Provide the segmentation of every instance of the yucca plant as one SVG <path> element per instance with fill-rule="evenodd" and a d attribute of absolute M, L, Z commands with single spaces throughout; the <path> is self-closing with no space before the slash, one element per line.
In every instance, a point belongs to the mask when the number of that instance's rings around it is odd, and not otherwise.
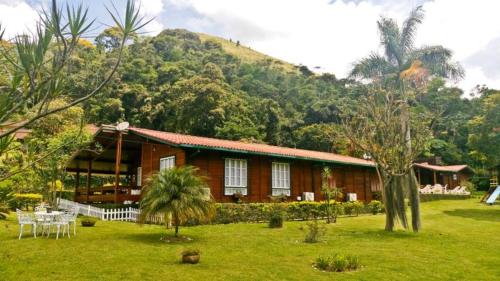
<path fill-rule="evenodd" d="M 66 4 L 66 9 L 59 7 L 56 0 L 53 0 L 50 8 L 41 12 L 39 21 L 35 30 L 27 34 L 21 34 L 12 38 L 5 38 L 5 32 L 0 24 L 0 63 L 4 66 L 3 70 L 7 85 L 0 88 L 0 124 L 10 121 L 15 116 L 21 116 L 23 121 L 3 130 L 0 130 L 0 144 L 5 143 L 4 139 L 11 135 L 21 128 L 28 126 L 41 118 L 69 108 L 85 101 L 96 95 L 108 84 L 121 62 L 126 42 L 141 28 L 149 22 L 141 14 L 134 1 L 128 0 L 124 15 L 120 17 L 115 7 L 113 12 L 108 9 L 110 15 L 120 34 L 121 41 L 119 46 L 113 54 L 116 58 L 110 69 L 96 85 L 89 87 L 87 93 L 65 93 L 64 87 L 68 81 L 68 73 L 72 71 L 71 58 L 77 48 L 78 43 L 93 26 L 95 20 L 88 17 L 88 10 L 80 6 L 74 7 Z M 69 102 L 60 106 L 51 106 L 53 102 L 64 97 Z"/>
<path fill-rule="evenodd" d="M 149 216 L 161 214 L 165 217 L 166 224 L 171 216 L 175 230 L 175 236 L 178 237 L 179 226 L 190 219 L 194 219 L 205 220 L 211 218 L 214 212 L 214 208 L 211 198 L 207 197 L 206 190 L 208 186 L 205 178 L 197 175 L 198 168 L 190 166 L 184 166 L 163 170 L 151 177 L 145 187 L 143 196 L 140 205 L 141 212 L 140 221 L 145 222 Z"/>

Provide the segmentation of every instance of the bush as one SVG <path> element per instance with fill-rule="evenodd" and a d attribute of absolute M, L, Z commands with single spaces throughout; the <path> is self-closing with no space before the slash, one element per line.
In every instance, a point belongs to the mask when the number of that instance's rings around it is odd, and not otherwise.
<path fill-rule="evenodd" d="M 291 217 L 297 219 L 305 220 L 314 219 L 318 218 L 321 215 L 325 215 L 320 212 L 320 203 L 318 202 L 306 201 L 298 201 L 300 202 L 295 202 L 289 203 L 288 208 L 288 212 Z"/>
<path fill-rule="evenodd" d="M 282 228 L 284 219 L 284 217 L 282 213 L 277 213 L 279 212 L 271 214 L 269 221 L 269 227 L 272 228 Z"/>
<path fill-rule="evenodd" d="M 468 195 L 464 195 L 444 194 L 420 194 L 420 202 L 424 202 L 440 200 L 461 200 L 468 199 L 472 196 Z"/>
<path fill-rule="evenodd" d="M 383 208 L 383 203 L 377 200 L 373 200 L 367 205 L 370 211 L 373 215 L 375 215 L 381 212 L 382 212 Z"/>
<path fill-rule="evenodd" d="M 272 214 L 279 211 L 284 216 L 283 220 L 309 220 L 327 217 L 327 211 L 328 205 L 331 209 L 331 218 L 334 223 L 337 216 L 344 214 L 344 212 L 349 212 L 357 215 L 363 212 L 370 213 L 372 212 L 368 205 L 364 206 L 362 202 L 348 202 L 344 203 L 336 201 L 331 201 L 329 206 L 326 201 L 318 202 L 301 202 L 275 203 L 244 203 L 240 204 L 232 203 L 215 203 L 215 215 L 211 222 L 214 224 L 223 224 L 245 222 L 269 222 Z M 186 225 L 195 225 L 201 222 L 187 222 Z M 343 210 L 347 208 L 349 210 Z"/>
<path fill-rule="evenodd" d="M 326 231 L 326 229 L 324 225 L 320 225 L 315 219 L 314 221 L 309 222 L 305 225 L 307 226 L 306 231 L 306 235 L 304 241 L 304 242 L 309 243 L 314 243 L 319 242 L 320 238 L 325 235 Z"/>
<path fill-rule="evenodd" d="M 97 221 L 97 219 L 93 217 L 86 216 L 82 216 L 81 219 L 81 225 L 85 227 L 90 227 L 94 226 Z"/>
<path fill-rule="evenodd" d="M 34 209 L 34 207 L 42 202 L 43 197 L 41 194 L 29 193 L 26 193 L 22 194 L 15 194 L 15 199 L 11 202 L 12 208 L 24 209 L 27 210 L 30 208 Z"/>
<path fill-rule="evenodd" d="M 321 270 L 333 272 L 339 272 L 356 270 L 360 268 L 361 266 L 358 256 L 348 255 L 335 254 L 329 257 L 318 257 L 314 264 L 315 267 Z"/>
<path fill-rule="evenodd" d="M 343 204 L 344 211 L 346 215 L 351 215 L 356 214 L 354 215 L 359 216 L 360 212 L 363 210 L 364 206 L 362 202 L 358 201 L 350 201 L 352 202 L 347 202 Z"/>

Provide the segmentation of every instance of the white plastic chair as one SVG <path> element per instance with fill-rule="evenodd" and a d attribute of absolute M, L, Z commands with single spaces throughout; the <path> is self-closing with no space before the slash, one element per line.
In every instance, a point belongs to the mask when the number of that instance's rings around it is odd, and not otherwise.
<path fill-rule="evenodd" d="M 29 214 L 23 213 L 21 210 L 17 209 L 16 210 L 18 221 L 20 228 L 19 238 L 18 239 L 20 240 L 22 236 L 24 225 L 31 225 L 31 229 L 34 236 L 36 239 L 36 227 L 37 225 L 35 220 L 33 220 L 32 216 Z"/>
<path fill-rule="evenodd" d="M 76 237 L 76 222 L 78 213 L 78 209 L 76 208 L 68 210 L 65 212 L 66 218 L 67 220 L 70 225 L 73 224 L 74 234 Z"/>
<path fill-rule="evenodd" d="M 52 221 L 50 217 L 38 214 L 35 213 L 35 219 L 37 226 L 41 226 L 41 235 L 43 236 L 45 232 L 46 228 L 47 230 L 47 237 L 49 237 L 52 223 Z"/>
<path fill-rule="evenodd" d="M 62 226 L 62 236 L 64 237 L 66 231 L 68 235 L 68 238 L 70 238 L 70 233 L 69 228 L 70 230 L 68 219 L 67 221 L 67 216 L 66 214 L 62 214 L 56 217 L 55 216 L 55 221 L 52 222 L 53 225 L 55 225 L 57 230 L 56 239 L 58 239 L 61 228 Z M 50 236 L 50 231 L 49 234 Z"/>

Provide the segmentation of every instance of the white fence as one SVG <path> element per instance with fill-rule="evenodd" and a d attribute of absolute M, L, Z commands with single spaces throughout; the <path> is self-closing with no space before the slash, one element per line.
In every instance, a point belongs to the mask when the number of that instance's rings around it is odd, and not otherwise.
<path fill-rule="evenodd" d="M 59 208 L 64 209 L 77 209 L 79 214 L 98 218 L 102 220 L 113 221 L 128 221 L 137 222 L 140 214 L 140 210 L 135 208 L 130 207 L 126 208 L 106 209 L 83 204 L 64 199 L 58 199 L 58 204 Z M 147 218 L 145 222 L 147 223 L 162 224 L 165 220 L 163 215 L 155 215 Z"/>

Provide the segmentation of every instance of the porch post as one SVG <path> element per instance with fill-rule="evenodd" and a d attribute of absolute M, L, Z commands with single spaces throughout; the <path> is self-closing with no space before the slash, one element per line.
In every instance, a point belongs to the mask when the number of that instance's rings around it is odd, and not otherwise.
<path fill-rule="evenodd" d="M 437 183 L 436 171 L 434 169 L 433 173 L 434 185 L 438 184 Z"/>
<path fill-rule="evenodd" d="M 92 159 L 89 159 L 88 162 L 88 168 L 87 173 L 86 186 L 87 190 L 86 200 L 87 204 L 89 202 L 89 198 L 91 182 Z"/>
<path fill-rule="evenodd" d="M 121 131 L 118 131 L 117 134 L 116 156 L 115 165 L 115 181 L 114 200 L 114 204 L 118 203 L 118 192 L 120 181 L 120 167 L 121 163 L 122 147 L 122 135 Z"/>
<path fill-rule="evenodd" d="M 78 171 L 77 169 L 76 174 L 75 189 L 73 201 L 77 202 L 76 201 L 77 193 L 80 186 L 80 174 L 79 167 L 77 167 Z"/>
<path fill-rule="evenodd" d="M 421 175 L 420 168 L 417 168 L 417 173 L 418 181 L 419 185 L 423 185 L 421 183 Z"/>

